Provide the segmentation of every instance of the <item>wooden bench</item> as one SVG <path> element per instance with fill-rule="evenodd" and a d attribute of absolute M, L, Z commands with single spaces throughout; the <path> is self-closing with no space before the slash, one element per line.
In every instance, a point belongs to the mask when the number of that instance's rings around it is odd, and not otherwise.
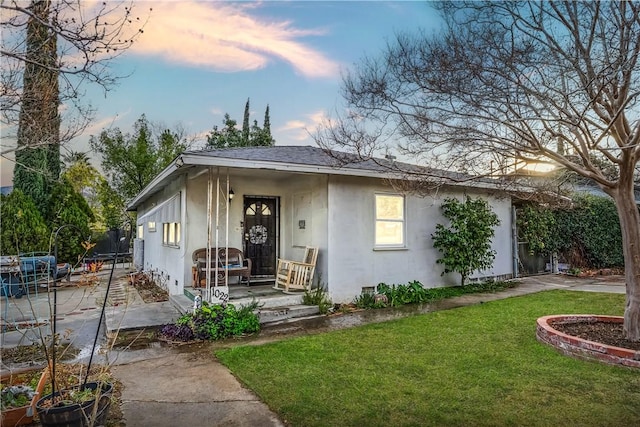
<path fill-rule="evenodd" d="M 249 285 L 250 285 L 251 270 L 252 264 L 250 259 L 245 258 L 242 251 L 236 248 L 229 247 L 227 253 L 227 248 L 219 248 L 216 255 L 216 249 L 212 247 L 210 251 L 211 263 L 210 261 L 211 286 L 215 286 L 215 275 L 218 275 L 218 285 L 222 286 L 226 285 L 226 277 L 239 277 Z M 202 248 L 193 252 L 192 259 L 195 265 L 195 280 L 194 287 L 201 287 L 206 286 L 207 270 L 207 252 L 206 248 Z"/>
<path fill-rule="evenodd" d="M 302 261 L 297 261 L 282 259 L 278 259 L 276 274 L 276 280 L 274 288 L 281 290 L 288 291 L 292 289 L 299 290 L 310 290 L 315 271 L 318 253 L 318 248 L 309 246 L 305 248 L 305 253 Z"/>

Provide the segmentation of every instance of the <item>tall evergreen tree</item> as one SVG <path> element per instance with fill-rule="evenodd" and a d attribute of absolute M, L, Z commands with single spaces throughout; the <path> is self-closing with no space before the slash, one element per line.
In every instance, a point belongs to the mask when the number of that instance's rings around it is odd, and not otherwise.
<path fill-rule="evenodd" d="M 273 146 L 275 142 L 271 134 L 270 123 L 270 111 L 268 103 L 265 112 L 264 120 L 263 125 L 263 133 L 264 141 L 265 143 L 261 145 Z"/>
<path fill-rule="evenodd" d="M 250 101 L 248 97 L 245 107 L 243 120 L 242 137 L 242 146 L 249 146 L 250 136 L 250 124 L 249 126 L 250 118 Z"/>
<path fill-rule="evenodd" d="M 26 45 L 27 49 L 23 77 L 23 93 L 18 122 L 16 161 L 14 172 L 14 187 L 33 199 L 40 212 L 44 212 L 48 204 L 51 185 L 60 175 L 60 117 L 58 112 L 59 98 L 59 90 L 57 64 L 57 35 L 50 31 L 47 24 L 49 20 L 50 1 L 32 1 L 30 8 L 32 14 L 27 24 Z"/>

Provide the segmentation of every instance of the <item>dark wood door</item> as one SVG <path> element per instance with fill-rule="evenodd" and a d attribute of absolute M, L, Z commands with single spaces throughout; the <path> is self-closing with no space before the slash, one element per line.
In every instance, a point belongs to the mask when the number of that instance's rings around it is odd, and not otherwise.
<path fill-rule="evenodd" d="M 278 199 L 275 197 L 258 197 L 246 196 L 244 199 L 244 252 L 246 257 L 252 260 L 252 270 L 251 274 L 254 276 L 275 275 L 275 270 L 278 237 L 279 233 L 278 227 L 279 225 L 278 218 Z"/>

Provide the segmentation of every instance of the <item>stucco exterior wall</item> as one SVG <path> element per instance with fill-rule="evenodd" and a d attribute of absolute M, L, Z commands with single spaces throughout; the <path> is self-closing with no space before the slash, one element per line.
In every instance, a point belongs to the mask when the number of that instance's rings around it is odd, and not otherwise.
<path fill-rule="evenodd" d="M 333 302 L 349 302 L 366 287 L 373 287 L 382 282 L 389 284 L 405 284 L 416 279 L 429 288 L 459 284 L 459 275 L 452 273 L 442 276 L 443 266 L 436 263 L 440 253 L 433 248 L 431 236 L 437 224 L 446 222 L 440 211 L 441 202 L 450 195 L 462 199 L 466 193 L 473 197 L 482 196 L 488 200 L 501 221 L 492 245 L 497 254 L 493 267 L 472 277 L 510 276 L 512 272 L 511 204 L 509 198 L 500 198 L 478 191 L 447 190 L 441 189 L 432 196 L 405 195 L 405 248 L 381 249 L 375 247 L 375 197 L 376 193 L 399 194 L 379 179 L 320 174 L 311 174 L 271 171 L 233 169 L 229 171 L 229 182 L 236 196 L 229 205 L 229 247 L 243 248 L 243 197 L 248 196 L 278 197 L 280 204 L 280 227 L 276 257 L 298 260 L 302 259 L 305 246 L 317 246 L 319 250 L 315 281 L 327 288 Z M 160 278 L 171 294 L 181 294 L 186 286 L 191 286 L 192 251 L 207 246 L 207 182 L 210 174 L 195 169 L 182 175 L 145 203 L 138 211 L 139 219 L 156 206 L 179 193 L 181 198 L 181 241 L 177 247 L 162 246 L 162 223 L 156 223 L 156 232 L 144 231 L 144 268 Z M 221 194 L 219 200 L 218 246 L 224 247 L 227 229 L 225 196 Z M 226 190 L 226 169 L 220 176 L 221 186 Z M 212 246 L 215 246 L 215 218 L 212 227 Z"/>
<path fill-rule="evenodd" d="M 138 209 L 138 224 L 144 227 L 143 237 L 144 243 L 144 271 L 152 273 L 158 284 L 164 285 L 170 294 L 177 294 L 182 293 L 182 287 L 186 270 L 184 261 L 185 257 L 185 248 L 182 242 L 177 246 L 163 246 L 163 223 L 156 218 L 156 231 L 150 231 L 145 215 L 150 212 L 157 206 L 179 193 L 180 201 L 181 217 L 184 218 L 185 204 L 184 177 L 180 177 L 145 203 L 144 209 Z M 184 219 L 180 229 L 184 231 Z"/>
<path fill-rule="evenodd" d="M 381 180 L 331 176 L 328 185 L 328 204 L 330 208 L 328 218 L 328 273 L 326 277 L 331 298 L 335 302 L 349 302 L 366 287 L 372 287 L 382 282 L 389 284 L 405 284 L 416 279 L 427 287 L 435 287 L 459 284 L 459 275 L 452 273 L 442 276 L 443 266 L 436 263 L 440 253 L 432 246 L 431 234 L 435 231 L 436 224 L 446 222 L 440 211 L 440 206 L 444 198 L 452 196 L 462 199 L 465 193 L 441 189 L 432 196 L 406 195 L 405 207 L 406 246 L 401 249 L 377 249 L 374 244 L 375 234 L 375 193 L 399 194 Z M 511 222 L 510 200 L 497 198 L 484 194 L 466 191 L 472 197 L 482 196 L 488 199 L 494 211 L 502 222 L 496 231 L 492 246 L 497 253 L 493 268 L 475 276 L 493 276 L 510 275 L 512 271 Z"/>

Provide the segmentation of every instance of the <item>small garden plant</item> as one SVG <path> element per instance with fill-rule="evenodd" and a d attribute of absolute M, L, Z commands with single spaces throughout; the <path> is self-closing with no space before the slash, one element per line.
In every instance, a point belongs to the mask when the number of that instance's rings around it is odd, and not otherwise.
<path fill-rule="evenodd" d="M 380 283 L 377 287 L 377 293 L 364 293 L 356 297 L 353 302 L 356 307 L 365 309 L 374 308 L 396 307 L 407 304 L 412 304 L 425 303 L 467 294 L 489 292 L 495 292 L 514 287 L 518 284 L 516 282 L 494 281 L 488 281 L 480 283 L 474 283 L 463 286 L 459 286 L 438 288 L 426 288 L 418 281 L 413 281 L 405 285 L 388 285 L 384 283 Z"/>
<path fill-rule="evenodd" d="M 31 401 L 35 394 L 35 387 L 30 385 L 24 385 L 21 384 L 4 387 L 1 390 L 0 409 L 4 411 L 9 408 L 16 408 L 28 405 Z"/>
<path fill-rule="evenodd" d="M 194 340 L 218 340 L 236 336 L 255 333 L 260 330 L 259 318 L 254 312 L 259 303 L 255 302 L 237 309 L 233 304 L 221 305 L 212 305 L 205 302 L 195 313 L 189 313 L 180 317 L 175 324 L 168 324 L 161 329 L 160 333 L 163 338 L 172 341 L 186 342 Z"/>
<path fill-rule="evenodd" d="M 305 290 L 302 299 L 302 303 L 305 305 L 313 305 L 318 306 L 320 314 L 326 314 L 330 311 L 333 306 L 332 302 L 329 298 L 323 287 L 319 286 L 311 290 Z"/>

